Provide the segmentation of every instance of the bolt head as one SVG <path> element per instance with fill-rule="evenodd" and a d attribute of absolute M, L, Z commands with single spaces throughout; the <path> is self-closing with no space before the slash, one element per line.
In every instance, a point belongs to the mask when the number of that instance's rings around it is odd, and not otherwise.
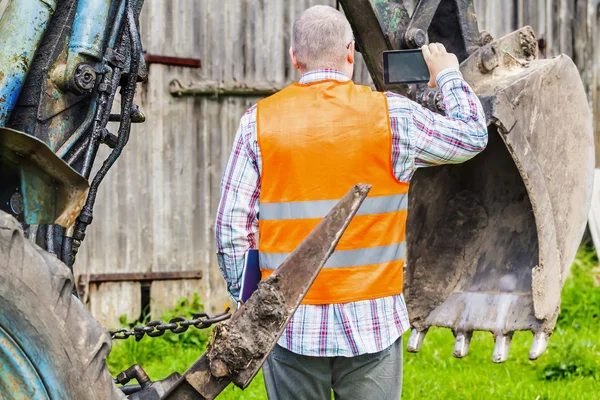
<path fill-rule="evenodd" d="M 493 42 L 494 39 L 492 35 L 488 32 L 484 30 L 480 32 L 480 37 L 479 42 L 480 40 L 480 45 L 483 46 Z"/>
<path fill-rule="evenodd" d="M 480 57 L 480 70 L 484 73 L 490 72 L 498 66 L 499 62 L 498 54 L 494 46 L 490 46 L 483 49 Z"/>
<path fill-rule="evenodd" d="M 74 77 L 74 81 L 77 87 L 81 90 L 86 92 L 90 91 L 94 88 L 96 80 L 96 73 L 90 65 L 86 64 L 81 64 L 77 66 L 77 68 Z"/>
<path fill-rule="evenodd" d="M 440 91 L 438 91 L 435 96 L 435 105 L 437 110 L 440 111 L 444 111 L 443 100 L 442 96 Z"/>
<path fill-rule="evenodd" d="M 414 48 L 419 48 L 427 43 L 427 33 L 421 29 L 413 29 L 408 31 L 406 37 L 407 38 L 406 42 L 409 47 Z"/>
<path fill-rule="evenodd" d="M 9 200 L 9 204 L 12 212 L 16 215 L 23 213 L 24 209 L 24 202 L 22 194 L 18 192 L 14 192 L 11 196 Z"/>

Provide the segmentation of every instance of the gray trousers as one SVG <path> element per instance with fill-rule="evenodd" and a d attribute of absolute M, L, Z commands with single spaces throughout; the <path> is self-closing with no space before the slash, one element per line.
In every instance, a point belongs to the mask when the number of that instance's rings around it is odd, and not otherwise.
<path fill-rule="evenodd" d="M 395 343 L 381 352 L 353 357 L 312 357 L 295 354 L 277 344 L 263 365 L 263 371 L 266 389 L 269 400 L 288 400 L 292 399 L 307 400 L 331 400 L 331 392 L 332 388 L 336 400 L 397 400 L 401 397 L 402 383 L 402 341 L 400 337 Z"/>

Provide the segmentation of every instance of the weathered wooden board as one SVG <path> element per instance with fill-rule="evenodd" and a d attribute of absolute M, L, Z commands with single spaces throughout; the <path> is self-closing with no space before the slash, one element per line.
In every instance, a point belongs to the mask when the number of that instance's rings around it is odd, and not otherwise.
<path fill-rule="evenodd" d="M 77 261 L 77 273 L 95 272 L 201 270 L 204 278 L 199 281 L 165 281 L 152 283 L 153 316 L 159 316 L 161 310 L 171 307 L 181 297 L 199 293 L 209 312 L 220 312 L 229 300 L 216 260 L 214 245 L 214 222 L 219 199 L 219 185 L 240 117 L 259 97 L 175 98 L 169 94 L 169 85 L 174 78 L 184 85 L 194 82 L 210 81 L 225 85 L 246 84 L 264 84 L 283 86 L 299 77 L 288 60 L 291 24 L 302 11 L 313 4 L 335 5 L 335 1 L 235 0 L 146 0 L 141 19 L 143 43 L 146 51 L 161 55 L 202 58 L 202 69 L 193 69 L 152 64 L 150 68 L 150 83 L 140 86 L 137 98 L 148 122 L 134 127 L 128 147 L 100 188 L 94 219 Z M 564 52 L 574 58 L 580 69 L 597 122 L 600 114 L 598 77 L 600 46 L 597 36 L 598 0 L 492 0 L 474 1 L 480 27 L 499 37 L 528 23 L 546 43 L 546 57 Z M 140 313 L 140 284 L 127 282 L 120 284 L 99 284 L 90 289 L 89 308 L 106 326 L 114 326 L 121 313 L 135 319 Z M 355 81 L 370 83 L 366 69 L 358 56 Z M 99 164 L 107 152 L 104 148 L 98 158 Z"/>

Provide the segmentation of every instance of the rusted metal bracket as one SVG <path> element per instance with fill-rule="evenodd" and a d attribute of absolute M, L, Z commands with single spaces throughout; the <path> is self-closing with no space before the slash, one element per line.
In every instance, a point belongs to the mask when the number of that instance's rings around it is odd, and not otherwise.
<path fill-rule="evenodd" d="M 80 211 L 88 188 L 87 180 L 74 170 L 53 152 L 46 143 L 37 138 L 22 132 L 8 128 L 0 127 L 0 162 L 7 171 L 1 171 L 8 176 L 8 170 L 16 171 L 20 187 L 20 193 L 22 198 L 20 207 L 26 223 L 31 224 L 49 224 L 56 223 L 66 228 L 72 225 Z"/>
<path fill-rule="evenodd" d="M 202 278 L 202 271 L 165 271 L 163 272 L 139 272 L 117 273 L 101 273 L 85 275 L 85 274 L 80 275 L 78 281 L 78 292 L 81 298 L 86 298 L 86 293 L 90 283 L 119 282 L 129 281 L 136 282 L 148 282 L 166 280 L 200 279 Z"/>
<path fill-rule="evenodd" d="M 171 66 L 176 66 L 194 68 L 201 68 L 201 59 L 189 58 L 177 57 L 160 55 L 149 53 L 144 53 L 144 59 L 147 65 L 154 64 L 159 64 Z"/>
<path fill-rule="evenodd" d="M 193 82 L 188 86 L 184 86 L 179 80 L 175 79 L 170 82 L 170 94 L 175 97 L 198 96 L 205 96 L 212 97 L 217 99 L 221 96 L 255 96 L 259 97 L 271 95 L 283 89 L 285 86 L 278 86 L 267 83 L 258 83 L 254 85 L 226 84 L 220 84 L 214 81 L 209 81 Z"/>

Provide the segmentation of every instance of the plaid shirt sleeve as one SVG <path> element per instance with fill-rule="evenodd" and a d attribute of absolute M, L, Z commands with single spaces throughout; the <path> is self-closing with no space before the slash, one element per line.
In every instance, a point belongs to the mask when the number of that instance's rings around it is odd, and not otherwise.
<path fill-rule="evenodd" d="M 258 219 L 260 184 L 260 157 L 256 134 L 256 106 L 252 106 L 241 119 L 239 128 L 235 137 L 232 151 L 225 169 L 221 184 L 221 198 L 218 210 L 215 232 L 216 236 L 217 258 L 220 269 L 227 283 L 227 290 L 235 301 L 239 296 L 243 266 L 244 254 L 250 249 L 256 248 L 258 241 Z"/>
<path fill-rule="evenodd" d="M 441 91 L 445 116 L 437 114 L 398 94 L 386 92 L 391 121 L 393 145 L 392 158 L 395 174 L 400 181 L 409 182 L 416 168 L 465 162 L 486 148 L 488 136 L 484 112 L 479 100 L 468 84 L 464 80 L 461 73 L 454 69 L 447 69 L 437 76 L 437 85 Z"/>

